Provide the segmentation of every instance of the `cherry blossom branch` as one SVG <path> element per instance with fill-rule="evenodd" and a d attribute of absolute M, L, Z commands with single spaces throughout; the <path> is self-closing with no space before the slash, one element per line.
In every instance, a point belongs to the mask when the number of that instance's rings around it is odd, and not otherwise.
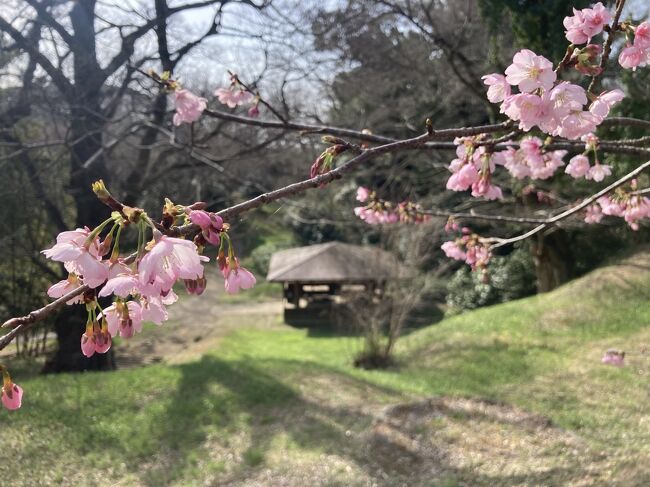
<path fill-rule="evenodd" d="M 593 94 L 593 90 L 599 77 L 605 70 L 610 55 L 617 30 L 619 26 L 619 22 L 626 0 L 617 0 L 616 7 L 612 23 L 608 31 L 608 36 L 605 42 L 600 64 L 600 70 L 599 74 L 593 76 L 587 91 Z"/>
<path fill-rule="evenodd" d="M 366 133 L 359 131 L 332 126 L 307 124 L 288 121 L 284 122 L 270 121 L 236 115 L 231 113 L 215 110 L 206 109 L 204 113 L 209 116 L 237 123 L 264 128 L 299 131 L 305 134 L 327 134 L 336 136 L 353 138 L 357 140 L 384 144 L 398 142 L 400 139 Z M 505 130 L 510 127 L 509 121 L 497 124 L 469 127 L 434 130 L 431 134 L 431 140 L 442 139 L 450 139 L 483 133 L 493 133 Z M 635 126 L 650 129 L 650 121 L 627 117 L 611 117 L 603 121 L 602 126 Z M 645 155 L 650 153 L 647 149 L 624 146 L 618 143 L 609 144 L 607 140 L 598 147 L 605 152 Z M 518 147 L 517 143 L 504 143 L 516 135 L 514 131 L 495 139 L 480 142 L 476 145 L 488 145 L 495 144 L 495 149 L 505 149 L 509 146 Z M 428 142 L 408 149 L 429 150 L 454 150 L 457 145 L 447 142 Z M 580 150 L 585 144 L 580 141 L 562 140 L 553 143 L 547 149 L 552 150 L 557 149 Z M 644 143 L 639 140 L 635 143 Z"/>
<path fill-rule="evenodd" d="M 395 142 L 365 150 L 355 157 L 329 172 L 265 193 L 246 201 L 220 211 L 216 213 L 223 218 L 228 219 L 280 199 L 304 192 L 309 189 L 320 187 L 342 177 L 342 176 L 363 163 L 387 153 L 424 144 L 432 136 L 426 133 L 417 137 Z M 1 327 L 14 329 L 0 338 L 0 351 L 4 348 L 19 334 L 25 331 L 35 323 L 44 319 L 52 314 L 70 300 L 86 292 L 89 288 L 85 286 L 81 286 L 45 306 L 31 312 L 27 316 L 10 318 Z M 200 231 L 200 226 L 193 224 L 189 224 L 178 227 L 172 227 L 164 232 L 170 236 L 183 236 L 192 237 Z"/>
<path fill-rule="evenodd" d="M 230 71 L 228 71 L 229 75 L 241 86 L 247 91 L 253 95 L 256 96 L 260 103 L 264 106 L 277 118 L 281 121 L 285 123 L 287 122 L 287 119 L 281 114 L 270 104 L 263 98 L 260 95 L 259 91 L 254 90 L 240 79 L 237 74 Z"/>
<path fill-rule="evenodd" d="M 650 162 L 649 160 L 613 183 L 583 201 L 579 204 L 553 217 L 546 219 L 543 223 L 527 232 L 512 238 L 496 238 L 494 237 L 481 239 L 484 243 L 491 244 L 491 250 L 513 243 L 524 240 L 536 234 L 554 224 L 582 210 L 593 203 L 601 197 L 606 195 L 617 188 L 636 177 L 650 167 Z"/>

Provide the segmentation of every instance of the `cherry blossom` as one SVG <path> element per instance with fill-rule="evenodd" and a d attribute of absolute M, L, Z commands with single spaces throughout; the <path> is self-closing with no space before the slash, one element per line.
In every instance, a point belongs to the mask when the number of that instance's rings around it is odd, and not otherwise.
<path fill-rule="evenodd" d="M 158 234 L 157 238 L 149 250 L 138 264 L 138 271 L 140 283 L 140 288 L 143 294 L 151 295 L 160 294 L 170 290 L 175 281 L 179 279 L 195 279 L 203 276 L 203 267 L 201 262 L 210 259 L 199 255 L 195 244 L 190 241 Z"/>
<path fill-rule="evenodd" d="M 81 348 L 82 352 L 86 357 L 90 357 L 96 353 L 105 353 L 110 349 L 112 342 L 111 336 L 108 330 L 108 326 L 106 318 L 103 318 L 101 326 L 97 321 L 87 323 L 86 332 L 81 336 Z"/>
<path fill-rule="evenodd" d="M 11 379 L 5 380 L 2 390 L 2 401 L 3 405 L 6 409 L 13 410 L 20 408 L 22 404 L 23 391 L 21 387 L 11 381 Z"/>
<path fill-rule="evenodd" d="M 190 280 L 188 279 L 184 280 L 184 284 L 186 289 L 189 294 L 200 295 L 205 291 L 207 283 L 206 279 L 203 275 L 202 277 L 195 279 Z"/>
<path fill-rule="evenodd" d="M 586 213 L 584 221 L 589 224 L 599 223 L 603 219 L 603 214 L 600 206 L 596 204 L 586 207 Z"/>
<path fill-rule="evenodd" d="M 230 108 L 234 108 L 240 105 L 243 105 L 249 102 L 253 99 L 253 95 L 240 87 L 233 86 L 230 88 L 220 88 L 215 91 L 215 96 L 217 96 L 220 103 L 225 104 Z"/>
<path fill-rule="evenodd" d="M 586 179 L 591 180 L 598 182 L 602 181 L 607 177 L 611 175 L 611 167 L 608 165 L 599 164 L 598 161 L 595 165 L 590 168 L 585 177 Z"/>
<path fill-rule="evenodd" d="M 69 274 L 68 278 L 52 285 L 47 291 L 48 296 L 55 298 L 59 298 L 79 287 L 82 284 L 75 274 Z M 83 295 L 78 295 L 65 303 L 69 305 L 81 303 L 83 299 Z"/>
<path fill-rule="evenodd" d="M 253 118 L 257 118 L 260 114 L 259 105 L 257 104 L 255 104 L 248 109 L 247 114 L 249 117 Z"/>
<path fill-rule="evenodd" d="M 636 67 L 650 65 L 650 25 L 647 21 L 638 25 L 635 30 L 634 40 L 632 44 L 628 43 L 619 56 L 619 63 L 623 68 L 636 70 Z"/>
<path fill-rule="evenodd" d="M 636 70 L 636 68 L 643 65 L 646 61 L 646 55 L 645 50 L 637 45 L 630 45 L 628 44 L 621 52 L 619 56 L 619 63 L 623 68 Z"/>
<path fill-rule="evenodd" d="M 225 289 L 230 294 L 237 294 L 240 289 L 248 289 L 253 287 L 256 283 L 256 279 L 252 273 L 239 264 L 239 261 L 236 257 L 227 259 L 227 265 L 222 271 L 225 281 Z"/>
<path fill-rule="evenodd" d="M 189 213 L 189 219 L 195 224 L 199 225 L 201 227 L 203 239 L 214 246 L 218 246 L 220 242 L 220 237 L 219 235 L 223 228 L 223 220 L 219 215 L 201 210 L 191 210 Z"/>
<path fill-rule="evenodd" d="M 582 44 L 590 41 L 592 37 L 602 32 L 605 25 L 609 24 L 612 20 L 611 13 L 600 1 L 591 8 L 587 8 L 580 10 L 573 9 L 574 16 L 570 17 L 565 17 L 563 24 L 567 28 L 566 36 L 569 41 L 574 44 Z"/>
<path fill-rule="evenodd" d="M 441 248 L 445 253 L 447 257 L 457 260 L 465 260 L 467 256 L 465 252 L 460 248 L 456 242 L 452 241 L 447 241 L 442 244 Z"/>
<path fill-rule="evenodd" d="M 140 305 L 142 321 L 152 322 L 157 325 L 160 325 L 168 319 L 168 313 L 162 298 L 160 297 L 147 297 L 143 296 L 140 300 Z M 172 304 L 171 302 L 166 304 Z"/>
<path fill-rule="evenodd" d="M 511 89 L 510 85 L 506 80 L 505 76 L 497 73 L 482 76 L 485 85 L 489 86 L 487 93 L 488 100 L 493 103 L 498 103 L 503 101 L 507 97 L 511 95 Z"/>
<path fill-rule="evenodd" d="M 104 309 L 103 316 L 107 323 L 107 330 L 113 338 L 119 334 L 123 338 L 130 338 L 136 333 L 142 330 L 143 315 L 141 306 L 139 302 L 133 301 L 124 302 L 119 300 L 112 305 Z"/>
<path fill-rule="evenodd" d="M 174 125 L 179 126 L 184 123 L 191 123 L 197 121 L 200 117 L 202 113 L 207 107 L 207 99 L 200 97 L 185 89 L 181 89 L 174 92 L 174 99 L 176 111 L 173 118 Z"/>
<path fill-rule="evenodd" d="M 601 363 L 607 365 L 611 365 L 617 367 L 622 367 L 624 364 L 625 352 L 621 352 L 617 350 L 613 349 L 608 349 L 605 353 L 601 359 Z"/>
<path fill-rule="evenodd" d="M 580 154 L 582 155 L 577 155 L 570 159 L 569 163 L 566 168 L 565 172 L 574 178 L 580 178 L 586 176 L 590 169 L 590 165 L 589 160 L 587 156 Z"/>
<path fill-rule="evenodd" d="M 109 276 L 107 282 L 99 292 L 97 296 L 102 297 L 109 296 L 113 294 L 117 296 L 125 298 L 130 295 L 135 295 L 141 292 L 140 288 L 141 284 L 138 275 L 129 267 L 121 263 L 112 266 L 109 270 Z"/>
<path fill-rule="evenodd" d="M 41 251 L 45 256 L 53 261 L 64 262 L 65 267 L 68 272 L 73 273 L 82 278 L 84 284 L 92 288 L 98 287 L 108 278 L 108 266 L 101 259 L 98 238 L 92 235 L 89 228 L 63 232 L 57 236 L 57 242 L 52 248 Z"/>
<path fill-rule="evenodd" d="M 611 109 L 614 105 L 624 99 L 625 95 L 621 89 L 615 89 L 614 90 L 601 93 L 592 103 L 589 108 L 589 111 L 602 119 L 606 118 L 608 116 Z"/>
<path fill-rule="evenodd" d="M 557 76 L 553 69 L 553 65 L 551 61 L 542 56 L 537 55 L 533 52 L 527 49 L 523 49 L 514 55 L 513 62 L 505 71 L 507 82 L 512 85 L 517 85 L 522 93 L 530 93 L 539 88 L 546 90 L 550 90 L 555 82 Z"/>
<path fill-rule="evenodd" d="M 356 197 L 357 201 L 362 202 L 366 202 L 370 196 L 370 190 L 364 187 L 358 187 L 357 190 Z"/>

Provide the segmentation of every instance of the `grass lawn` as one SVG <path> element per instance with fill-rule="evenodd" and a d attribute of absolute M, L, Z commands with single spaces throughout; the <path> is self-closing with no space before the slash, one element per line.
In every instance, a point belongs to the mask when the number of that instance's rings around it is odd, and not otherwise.
<path fill-rule="evenodd" d="M 240 315 L 223 316 L 237 325 L 201 358 L 174 365 L 159 364 L 108 373 L 86 373 L 43 377 L 20 372 L 20 364 L 8 364 L 25 391 L 24 406 L 19 412 L 0 411 L 0 442 L 5 456 L 0 465 L 0 485 L 438 485 L 650 485 L 650 357 L 638 353 L 644 344 L 650 344 L 649 255 L 642 254 L 595 272 L 551 293 L 456 316 L 406 335 L 398 345 L 398 367 L 380 371 L 357 370 L 349 364 L 361 345 L 358 339 L 289 328 L 279 323 L 261 330 Z M 638 354 L 628 356 L 628 366 L 618 369 L 598 364 L 603 351 L 613 346 Z"/>

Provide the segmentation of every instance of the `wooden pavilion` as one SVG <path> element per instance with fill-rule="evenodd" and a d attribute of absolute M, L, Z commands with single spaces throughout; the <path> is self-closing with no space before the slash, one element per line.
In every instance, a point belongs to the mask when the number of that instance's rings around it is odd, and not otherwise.
<path fill-rule="evenodd" d="M 393 254 L 372 246 L 360 246 L 337 242 L 327 243 L 290 249 L 277 252 L 272 255 L 267 276 L 268 282 L 283 283 L 285 308 L 284 313 L 286 323 L 298 326 L 310 326 L 334 323 L 337 304 L 343 303 L 351 293 L 370 292 L 381 294 L 385 283 L 400 276 L 402 267 L 397 259 Z"/>

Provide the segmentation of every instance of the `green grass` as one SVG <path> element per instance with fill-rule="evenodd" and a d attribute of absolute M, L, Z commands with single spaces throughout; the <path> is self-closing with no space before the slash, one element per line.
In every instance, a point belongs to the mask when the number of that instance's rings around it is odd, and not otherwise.
<path fill-rule="evenodd" d="M 265 466 L 290 476 L 304 468 L 308 478 L 314 465 L 328 465 L 327 485 L 362 485 L 364 476 L 373 475 L 376 456 L 365 453 L 364 433 L 374 422 L 372 411 L 385 405 L 437 395 L 482 398 L 513 405 L 549 418 L 554 424 L 583 438 L 596 463 L 607 457 L 608 484 L 643 485 L 649 481 L 650 429 L 647 415 L 650 357 L 631 356 L 627 367 L 620 369 L 601 366 L 598 362 L 603 350 L 613 346 L 635 351 L 650 339 L 650 303 L 647 299 L 650 277 L 634 260 L 606 268 L 548 294 L 456 316 L 404 336 L 398 347 L 398 365 L 388 370 L 368 371 L 351 368 L 352 357 L 361 347 L 359 339 L 281 327 L 267 331 L 240 329 L 227 336 L 216 349 L 194 362 L 171 366 L 158 365 L 115 372 L 14 377 L 25 388 L 24 407 L 18 412 L 0 411 L 0 443 L 5 454 L 0 469 L 4 485 L 143 485 L 201 485 L 261 475 Z M 445 471 L 437 483 L 416 485 L 516 484 L 517 477 L 482 478 L 471 467 Z M 581 462 L 568 469 L 532 479 L 531 484 L 549 484 L 581 474 Z M 390 470 L 397 480 L 402 471 Z"/>

